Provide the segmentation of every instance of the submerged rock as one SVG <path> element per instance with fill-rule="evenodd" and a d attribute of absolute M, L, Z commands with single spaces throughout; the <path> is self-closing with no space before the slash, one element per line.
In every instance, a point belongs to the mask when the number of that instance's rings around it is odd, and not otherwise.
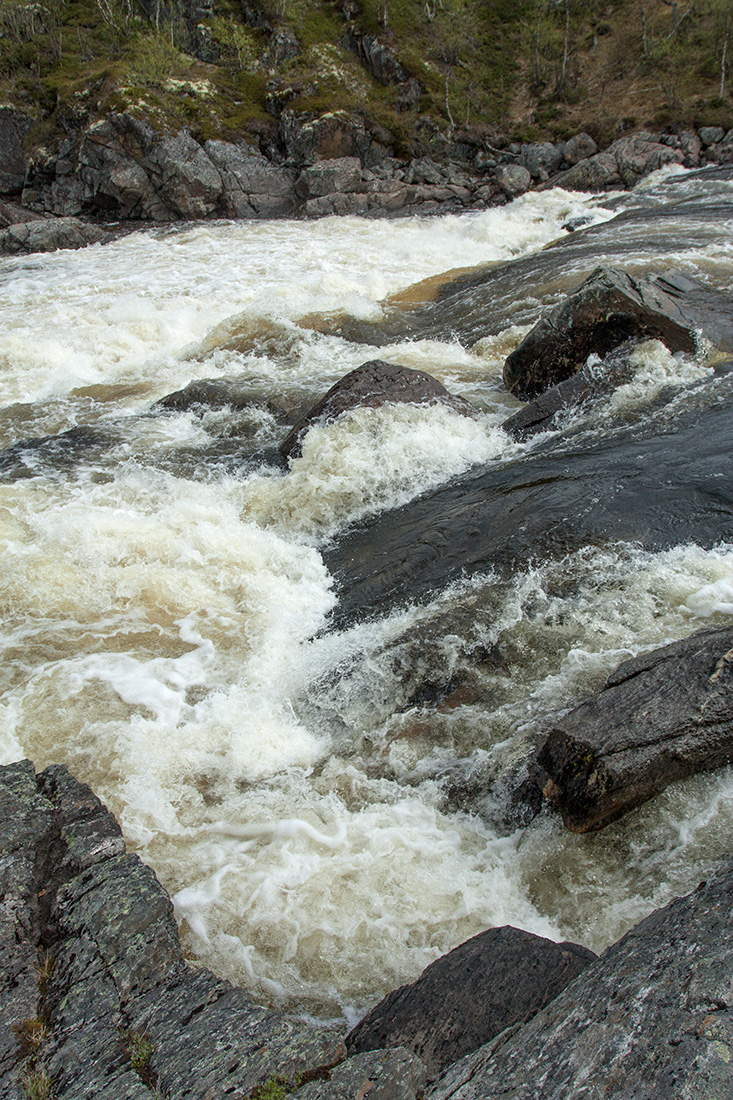
<path fill-rule="evenodd" d="M 387 403 L 439 403 L 447 405 L 464 415 L 475 415 L 475 409 L 469 403 L 451 395 L 436 379 L 424 372 L 377 360 L 363 364 L 339 380 L 313 408 L 296 424 L 281 446 L 281 453 L 286 457 L 298 457 L 303 438 L 312 425 L 332 422 L 345 413 L 357 407 L 378 407 Z"/>
<path fill-rule="evenodd" d="M 421 1056 L 431 1079 L 466 1054 L 482 1046 L 506 1028 L 531 1018 L 596 958 L 595 953 L 575 944 L 553 942 L 509 926 L 491 929 L 473 937 L 426 968 L 416 982 L 392 991 L 367 1014 L 345 1039 L 349 1053 L 393 1047 L 406 1047 Z"/>
<path fill-rule="evenodd" d="M 621 664 L 609 678 L 604 690 L 567 714 L 557 727 L 551 730 L 537 756 L 538 780 L 546 799 L 559 808 L 566 826 L 577 833 L 601 828 L 654 796 L 675 780 L 729 764 L 733 758 L 733 627 L 704 631 Z"/>
<path fill-rule="evenodd" d="M 600 267 L 572 294 L 545 316 L 506 360 L 504 368 L 504 382 L 511 392 L 524 399 L 534 397 L 580 370 L 592 353 L 602 356 L 629 339 L 660 338 L 671 351 L 693 351 L 696 346 L 695 331 L 697 319 L 685 312 L 684 298 L 687 280 L 667 281 L 645 277 L 634 278 L 620 269 Z"/>
<path fill-rule="evenodd" d="M 561 1100 L 668 1100 L 702 1100 L 733 1095 L 733 1001 L 730 978 L 733 967 L 733 867 L 729 864 L 694 892 L 646 918 L 606 952 L 529 1022 L 507 1030 L 451 1067 L 426 1094 L 426 1100 Z"/>

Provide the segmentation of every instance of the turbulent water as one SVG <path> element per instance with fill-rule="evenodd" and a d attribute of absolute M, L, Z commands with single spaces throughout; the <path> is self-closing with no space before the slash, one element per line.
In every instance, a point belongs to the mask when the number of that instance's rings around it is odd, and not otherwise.
<path fill-rule="evenodd" d="M 610 201 L 547 190 L 483 214 L 377 223 L 348 217 L 309 223 L 211 223 L 134 233 L 102 247 L 1 261 L 0 541 L 2 609 L 0 759 L 65 763 L 100 794 L 121 821 L 128 842 L 156 871 L 173 898 L 186 952 L 270 1002 L 309 1015 L 354 1018 L 387 990 L 414 977 L 434 958 L 487 926 L 507 923 L 601 949 L 652 908 L 694 885 L 728 850 L 733 817 L 733 777 L 726 770 L 680 784 L 597 836 L 568 835 L 550 814 L 507 834 L 492 811 L 491 769 L 512 758 L 559 711 L 586 697 L 628 655 L 733 617 L 733 546 L 681 546 L 656 554 L 626 545 L 583 549 L 558 561 L 537 562 L 510 578 L 480 577 L 380 621 L 337 632 L 326 629 L 336 596 L 321 551 L 357 520 L 413 498 L 479 465 L 508 463 L 527 447 L 511 441 L 498 425 L 518 405 L 500 386 L 502 362 L 542 308 L 607 254 L 625 212 L 731 194 L 731 182 L 705 183 L 667 173 L 634 195 Z M 506 296 L 513 268 L 503 268 L 501 307 L 478 340 L 418 338 L 380 346 L 378 357 L 428 371 L 481 410 L 474 420 L 442 407 L 364 409 L 310 432 L 287 472 L 266 461 L 296 414 L 377 349 L 328 332 L 324 314 L 378 325 L 435 292 L 419 283 L 444 271 L 513 261 L 523 282 L 515 317 Z M 634 271 L 678 267 L 715 286 L 730 286 L 733 269 L 731 222 L 700 217 L 696 240 L 670 255 L 670 231 L 624 242 Z M 688 387 L 713 373 L 705 354 L 675 358 L 654 341 L 637 351 L 635 379 L 605 401 L 582 430 L 602 434 L 617 418 L 638 415 L 665 387 Z M 476 670 L 472 699 L 441 707 L 417 686 L 460 665 L 467 641 L 501 647 L 505 663 Z M 250 406 L 162 408 L 155 401 L 199 378 L 232 378 L 255 399 Z M 561 227 L 579 216 L 607 229 L 586 247 Z M 431 639 L 429 624 L 459 603 L 463 628 Z M 528 257 L 562 236 L 574 247 L 557 262 L 552 249 L 539 254 L 531 287 Z M 456 792 L 486 783 L 484 797 L 466 801 Z"/>

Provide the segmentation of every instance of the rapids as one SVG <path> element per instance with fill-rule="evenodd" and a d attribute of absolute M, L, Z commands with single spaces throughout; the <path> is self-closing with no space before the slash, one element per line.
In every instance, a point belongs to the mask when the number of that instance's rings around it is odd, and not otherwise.
<path fill-rule="evenodd" d="M 324 556 L 357 521 L 403 504 L 466 473 L 505 466 L 551 438 L 516 444 L 499 427 L 518 403 L 501 387 L 501 365 L 541 310 L 605 257 L 641 272 L 678 266 L 713 286 L 730 288 L 733 274 L 733 182 L 664 170 L 631 195 L 600 198 L 548 190 L 483 213 L 426 220 L 208 223 L 144 230 L 86 250 L 0 260 L 0 541 L 1 645 L 0 761 L 64 762 L 105 800 L 122 824 L 128 843 L 156 872 L 173 898 L 186 953 L 268 1001 L 307 1016 L 353 1021 L 386 991 L 415 977 L 433 959 L 487 926 L 506 924 L 601 949 L 652 909 L 692 887 L 731 849 L 733 778 L 727 770 L 681 783 L 599 835 L 571 836 L 549 814 L 514 832 L 500 826 L 490 781 L 558 711 L 584 699 L 623 658 L 733 616 L 733 546 L 584 545 L 556 559 L 531 561 L 508 576 L 478 575 L 372 621 L 328 630 L 337 595 Z M 481 410 L 475 421 L 440 407 L 361 409 L 308 435 L 301 455 L 284 471 L 266 460 L 288 430 L 267 397 L 295 411 L 307 406 L 347 371 L 374 356 L 428 371 Z M 638 350 L 634 380 L 571 425 L 580 438 L 596 439 L 645 412 L 661 392 L 691 388 L 714 373 L 707 353 L 676 358 L 652 341 Z M 446 709 L 409 694 L 413 680 L 460 666 L 467 643 L 501 647 L 506 663 L 479 671 L 475 700 Z M 247 408 L 163 408 L 155 401 L 199 378 L 233 378 L 258 401 Z M 458 630 L 413 653 L 409 667 L 394 658 L 404 636 L 428 637 L 430 621 L 459 605 L 472 609 Z M 591 228 L 569 235 L 566 222 L 588 217 Z M 478 268 L 447 283 L 441 272 Z"/>

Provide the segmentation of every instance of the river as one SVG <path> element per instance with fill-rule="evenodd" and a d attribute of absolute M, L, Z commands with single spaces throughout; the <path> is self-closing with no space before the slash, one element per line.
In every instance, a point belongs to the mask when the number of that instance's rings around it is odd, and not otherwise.
<path fill-rule="evenodd" d="M 458 797 L 552 723 L 552 715 L 588 696 L 625 657 L 733 617 L 733 546 L 686 544 L 655 552 L 633 544 L 586 546 L 558 558 L 532 561 L 509 577 L 475 576 L 417 605 L 341 630 L 327 629 L 337 597 L 323 555 L 357 520 L 400 505 L 469 471 L 508 464 L 539 442 L 515 443 L 498 426 L 519 404 L 501 387 L 501 364 L 542 310 L 605 257 L 634 271 L 677 268 L 721 289 L 733 282 L 733 182 L 663 170 L 633 194 L 602 198 L 549 190 L 485 212 L 437 219 L 214 222 L 143 230 L 85 250 L 0 260 L 0 591 L 2 595 L 0 761 L 62 762 L 93 787 L 120 819 L 129 846 L 154 868 L 172 897 L 188 957 L 249 988 L 258 999 L 312 1017 L 353 1021 L 386 991 L 417 976 L 436 957 L 488 926 L 507 924 L 601 950 L 652 909 L 695 885 L 728 852 L 733 819 L 733 777 L 728 770 L 686 781 L 598 835 L 572 836 L 548 813 L 523 828 L 502 828 L 491 797 Z M 266 460 L 289 429 L 277 409 L 303 410 L 350 369 L 374 356 L 428 371 L 481 412 L 474 420 L 441 406 L 364 409 L 310 433 L 288 472 Z M 651 341 L 636 352 L 636 376 L 575 429 L 601 436 L 619 419 L 640 416 L 663 391 L 685 392 L 713 375 L 707 352 L 675 357 Z M 470 642 L 502 649 L 504 663 L 474 670 L 474 696 L 445 707 L 409 687 L 460 665 Z M 491 291 L 477 291 L 460 318 L 420 313 L 441 272 L 482 266 L 497 273 Z M 155 401 L 200 378 L 233 380 L 254 399 L 249 406 L 164 408 Z M 429 628 L 459 602 L 463 626 L 435 638 Z M 582 217 L 591 227 L 571 235 L 562 226 Z M 655 232 L 634 218 L 658 210 Z"/>

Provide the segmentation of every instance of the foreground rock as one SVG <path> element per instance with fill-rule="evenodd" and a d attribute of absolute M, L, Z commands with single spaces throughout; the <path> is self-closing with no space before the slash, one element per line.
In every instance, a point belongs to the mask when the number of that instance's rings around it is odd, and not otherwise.
<path fill-rule="evenodd" d="M 600 267 L 576 291 L 546 315 L 506 360 L 504 368 L 504 382 L 511 392 L 523 399 L 535 397 L 550 387 L 565 380 L 582 368 L 591 354 L 602 356 L 629 339 L 659 338 L 672 351 L 695 351 L 696 318 L 685 310 L 684 298 L 689 280 L 668 280 L 643 277 L 635 278 L 620 269 Z"/>
<path fill-rule="evenodd" d="M 475 415 L 475 410 L 469 403 L 453 396 L 436 379 L 424 372 L 377 360 L 363 364 L 339 380 L 313 408 L 297 423 L 281 445 L 280 451 L 286 458 L 297 457 L 300 453 L 303 437 L 312 426 L 331 422 L 352 409 L 360 407 L 378 407 L 387 403 L 407 403 L 416 404 L 437 403 L 444 404 L 463 415 Z"/>
<path fill-rule="evenodd" d="M 577 833 L 600 828 L 654 796 L 675 780 L 729 764 L 733 758 L 733 626 L 723 629 L 704 631 L 621 664 L 608 679 L 605 689 L 570 712 L 549 734 L 537 757 L 539 772 L 538 782 L 546 798 L 560 809 L 566 826 Z"/>
<path fill-rule="evenodd" d="M 332 1031 L 304 1026 L 253 1004 L 247 994 L 203 969 L 193 970 L 183 961 L 171 904 L 154 875 L 136 856 L 127 855 L 118 825 L 97 798 L 62 767 L 53 766 L 38 776 L 27 761 L 0 769 L 0 820 L 2 827 L 0 934 L 0 1095 L 11 1100 L 51 1094 L 37 1091 L 45 1080 L 56 1100 L 144 1100 L 155 1087 L 162 1095 L 214 1100 L 225 1095 L 247 1096 L 274 1079 L 294 1087 L 304 1075 L 325 1072 L 345 1057 L 344 1045 Z"/>
<path fill-rule="evenodd" d="M 607 951 L 530 1022 L 507 1031 L 448 1070 L 426 1096 L 426 1100 L 595 1100 L 705 1100 L 733 1095 L 733 997 L 730 978 L 733 967 L 733 868 L 730 864 L 691 894 L 650 915 Z"/>
<path fill-rule="evenodd" d="M 705 547 L 733 538 L 733 452 L 730 447 L 730 426 L 733 413 L 733 375 L 725 374 L 691 394 L 692 405 L 670 422 L 663 409 L 649 412 L 646 422 L 624 427 L 587 447 L 581 439 L 565 441 L 560 449 L 545 448 L 503 466 L 474 472 L 406 505 L 364 521 L 322 554 L 328 568 L 336 578 L 340 599 L 332 620 L 337 627 L 383 613 L 398 605 L 427 598 L 460 577 L 493 570 L 503 573 L 525 566 L 531 560 L 557 557 L 586 545 L 602 545 L 608 540 L 634 541 L 654 551 L 690 541 Z"/>
<path fill-rule="evenodd" d="M 349 1053 L 403 1046 L 420 1055 L 431 1079 L 464 1055 L 480 1047 L 508 1027 L 527 1020 L 550 1001 L 597 957 L 590 950 L 571 943 L 557 944 L 512 927 L 491 929 L 467 941 L 429 966 L 415 983 L 396 989 L 374 1007 L 345 1039 Z"/>

